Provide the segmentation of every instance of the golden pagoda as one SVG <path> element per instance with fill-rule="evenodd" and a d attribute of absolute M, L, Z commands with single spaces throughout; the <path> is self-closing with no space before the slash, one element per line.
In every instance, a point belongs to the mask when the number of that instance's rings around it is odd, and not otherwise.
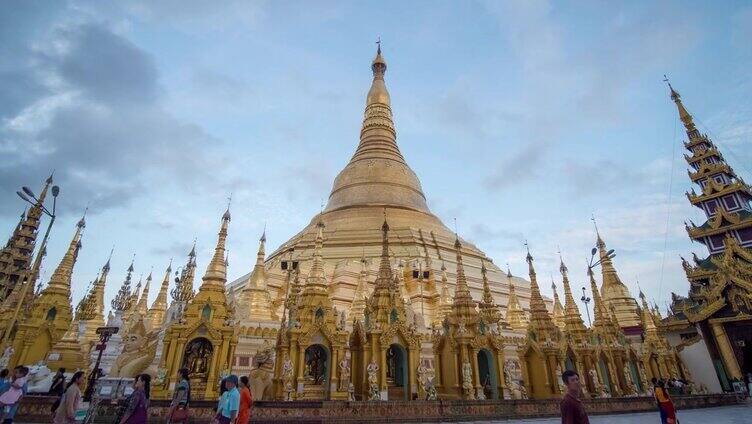
<path fill-rule="evenodd" d="M 572 370 L 578 372 L 582 377 L 582 389 L 585 396 L 594 391 L 589 371 L 593 368 L 593 347 L 590 332 L 585 325 L 572 293 L 568 273 L 568 269 L 561 258 L 559 270 L 560 270 L 565 299 L 563 316 L 564 326 L 562 330 L 561 350 L 563 358 L 563 364 L 559 370 Z M 556 373 L 560 375 L 561 371 Z"/>
<path fill-rule="evenodd" d="M 669 84 L 670 97 L 675 104 L 687 135 L 684 145 L 688 152 L 684 157 L 689 166 L 688 173 L 691 182 L 698 185 L 699 192 L 694 188 L 685 194 L 691 205 L 701 209 L 706 218 L 704 223 L 685 222 L 686 231 L 692 240 L 703 244 L 709 254 L 700 256 L 693 253 L 691 260 L 682 259 L 683 268 L 689 281 L 689 290 L 685 297 L 673 293 L 669 316 L 660 323 L 659 330 L 664 331 L 679 352 L 691 347 L 695 352 L 702 350 L 702 354 L 682 355 L 688 367 L 699 380 L 714 391 L 733 391 L 733 379 L 743 379 L 752 369 L 749 359 L 752 346 L 752 284 L 752 188 L 732 168 L 715 142 L 696 128 L 692 116 L 684 106 L 679 93 Z M 705 371 L 708 358 L 715 365 L 711 372 Z M 695 342 L 704 345 L 701 350 L 695 347 Z M 680 367 L 679 374 L 685 374 L 685 367 Z"/>
<path fill-rule="evenodd" d="M 259 247 L 254 268 L 249 277 L 245 286 L 239 294 L 238 300 L 240 317 L 245 320 L 256 323 L 263 322 L 271 322 L 278 323 L 279 319 L 272 309 L 272 304 L 271 299 L 266 282 L 266 272 L 264 268 L 265 251 L 266 233 L 264 232 L 259 241 Z"/>
<path fill-rule="evenodd" d="M 605 243 L 598 231 L 596 244 L 599 253 L 602 275 L 602 284 L 600 292 L 603 300 L 607 309 L 614 308 L 617 318 L 617 322 L 627 335 L 638 337 L 641 331 L 641 325 L 639 309 L 636 301 L 619 277 L 617 272 L 614 266 Z"/>
<path fill-rule="evenodd" d="M 454 234 L 429 209 L 419 179 L 407 163 L 398 146 L 390 96 L 385 83 L 387 64 L 379 48 L 371 64 L 373 78 L 366 98 L 359 142 L 351 159 L 335 179 L 326 205 L 322 212 L 313 217 L 308 225 L 269 255 L 265 261 L 267 286 L 277 315 L 281 316 L 287 294 L 287 274 L 280 265 L 287 260 L 288 253 L 292 248 L 297 258 L 311 258 L 319 221 L 325 223 L 326 244 L 321 252 L 326 275 L 332 276 L 331 292 L 333 304 L 339 310 L 349 311 L 357 289 L 362 257 L 375 264 L 379 260 L 380 230 L 385 209 L 389 217 L 393 262 L 403 261 L 405 285 L 401 285 L 413 310 L 425 313 L 417 318 L 427 326 L 442 321 L 438 318 L 441 294 L 438 288 L 442 263 L 446 268 L 449 292 L 453 292 L 456 278 L 456 264 L 454 252 Z M 471 294 L 480 298 L 484 288 L 480 270 L 482 261 L 486 262 L 487 276 L 496 305 L 506 305 L 508 293 L 504 273 L 490 261 L 486 254 L 467 241 L 462 241 L 465 272 Z M 530 294 L 526 280 L 515 278 L 517 294 L 524 307 Z M 237 296 L 243 290 L 248 278 L 246 274 L 231 284 Z M 301 272 L 305 275 L 310 261 L 301 262 Z"/>
<path fill-rule="evenodd" d="M 189 300 L 180 320 L 171 323 L 165 332 L 160 368 L 164 369 L 166 377 L 163 382 L 152 386 L 153 396 L 157 398 L 167 398 L 178 378 L 177 371 L 184 367 L 190 370 L 192 399 L 215 399 L 218 394 L 218 382 L 221 376 L 229 373 L 237 340 L 225 290 L 227 266 L 225 259 L 225 249 L 228 227 L 231 218 L 229 208 L 222 217 L 222 221 L 214 254 L 208 266 L 198 292 Z"/>
<path fill-rule="evenodd" d="M 85 226 L 85 220 L 82 216 L 76 226 L 76 230 L 67 250 L 58 266 L 51 277 L 46 287 L 30 306 L 29 314 L 20 321 L 12 345 L 15 353 L 10 362 L 9 367 L 13 367 L 17 364 L 33 364 L 39 361 L 44 361 L 53 345 L 71 328 L 72 317 L 72 308 L 70 303 L 72 274 L 81 246 L 82 233 Z"/>
<path fill-rule="evenodd" d="M 640 297 L 642 304 L 642 314 L 644 333 L 644 341 L 642 347 L 642 360 L 648 378 L 680 378 L 678 363 L 679 359 L 675 350 L 661 333 L 657 324 L 656 319 L 648 305 L 644 294 L 640 291 Z"/>
<path fill-rule="evenodd" d="M 561 336 L 559 330 L 554 323 L 542 298 L 537 282 L 537 278 L 533 263 L 533 258 L 528 249 L 526 260 L 528 264 L 531 288 L 530 309 L 530 321 L 527 328 L 528 339 L 526 344 L 520 347 L 520 356 L 524 358 L 523 372 L 526 376 L 525 380 L 529 386 L 528 390 L 531 396 L 537 399 L 559 396 L 561 389 L 557 382 L 560 378 L 556 373 L 559 362 L 559 344 Z"/>
<path fill-rule="evenodd" d="M 602 299 L 597 286 L 592 268 L 588 267 L 588 272 L 593 298 L 594 317 L 591 331 L 594 347 L 592 369 L 589 376 L 592 395 L 602 397 L 609 397 L 636 394 L 636 387 L 643 386 L 647 383 L 635 384 L 639 364 L 636 355 L 627 344 L 627 339 L 622 329 L 615 320 L 617 314 L 614 307 L 609 312 L 609 307 Z"/>

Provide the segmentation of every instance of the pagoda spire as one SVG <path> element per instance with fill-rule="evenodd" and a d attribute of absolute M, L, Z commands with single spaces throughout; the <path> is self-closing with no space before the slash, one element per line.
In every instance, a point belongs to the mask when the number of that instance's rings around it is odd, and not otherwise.
<path fill-rule="evenodd" d="M 70 297 L 72 272 L 79 252 L 82 246 L 81 240 L 83 231 L 85 227 L 85 213 L 76 225 L 76 230 L 67 250 L 61 261 L 51 277 L 47 286 L 42 293 L 49 292 L 56 292 Z"/>
<path fill-rule="evenodd" d="M 548 340 L 558 340 L 558 329 L 554 323 L 547 309 L 539 288 L 536 274 L 533 263 L 533 258 L 526 242 L 527 251 L 526 260 L 528 264 L 529 271 L 531 295 L 530 298 L 530 316 L 529 331 L 536 335 L 539 340 L 547 339 Z"/>
<path fill-rule="evenodd" d="M 315 292 L 328 294 L 327 285 L 325 277 L 323 259 L 321 252 L 323 248 L 323 230 L 325 226 L 323 222 L 319 221 L 317 224 L 317 232 L 314 243 L 314 249 L 311 268 L 310 269 L 306 281 L 303 295 L 305 296 L 310 293 L 315 293 Z"/>
<path fill-rule="evenodd" d="M 143 316 L 146 316 L 148 309 L 148 298 L 151 284 L 152 280 L 152 274 L 151 270 L 147 277 L 145 285 L 138 302 L 136 311 Z"/>
<path fill-rule="evenodd" d="M 132 274 L 134 270 L 133 260 L 127 269 L 127 275 L 114 299 L 111 302 L 111 306 L 114 311 L 122 313 L 127 311 L 131 308 L 132 300 L 131 286 Z"/>
<path fill-rule="evenodd" d="M 149 309 L 147 316 L 151 324 L 151 328 L 159 328 L 164 322 L 166 313 L 168 306 L 168 295 L 170 279 L 172 271 L 172 258 L 167 268 L 157 296 Z"/>
<path fill-rule="evenodd" d="M 192 299 L 194 294 L 193 289 L 193 285 L 195 276 L 196 260 L 195 245 L 196 247 L 195 240 L 192 248 L 188 255 L 188 259 L 185 265 L 180 272 L 180 276 L 176 278 L 176 284 L 170 294 L 174 301 L 184 303 Z"/>
<path fill-rule="evenodd" d="M 223 215 L 220 229 L 214 254 L 208 266 L 203 279 L 202 288 L 211 288 L 215 290 L 225 290 L 224 286 L 226 282 L 226 274 L 227 270 L 225 258 L 225 247 L 229 224 L 231 217 L 229 206 Z"/>
<path fill-rule="evenodd" d="M 53 182 L 51 174 L 45 182 L 39 196 L 29 210 L 21 214 L 20 220 L 6 244 L 0 251 L 0 299 L 7 297 L 15 286 L 20 286 L 25 276 L 31 272 L 31 261 L 40 222 L 44 209 L 43 203 L 46 197 L 49 188 Z M 28 276 L 30 281 L 34 276 Z M 28 292 L 33 294 L 33 289 Z"/>
<path fill-rule="evenodd" d="M 256 324 L 263 321 L 277 321 L 278 319 L 272 309 L 272 301 L 267 287 L 266 272 L 264 265 L 266 236 L 264 231 L 259 240 L 259 246 L 255 265 L 241 293 L 240 303 L 247 309 L 244 314 L 246 318 L 250 319 Z"/>
<path fill-rule="evenodd" d="M 349 163 L 336 178 L 324 213 L 356 206 L 369 206 L 378 205 L 412 210 L 430 214 L 419 180 L 415 173 L 409 167 L 399 149 L 396 140 L 396 133 L 391 106 L 390 96 L 385 84 L 385 76 L 387 65 L 379 46 L 371 65 L 373 76 L 372 83 L 367 95 L 359 143 Z"/>
<path fill-rule="evenodd" d="M 566 328 L 571 332 L 573 330 L 584 330 L 585 326 L 578 308 L 577 308 L 575 300 L 572 293 L 568 276 L 568 269 L 561 258 L 560 261 L 560 265 L 559 269 L 562 276 L 565 302 L 564 305 L 564 319 Z"/>
<path fill-rule="evenodd" d="M 514 330 L 526 330 L 529 323 L 529 318 L 522 307 L 516 294 L 515 287 L 510 273 L 508 270 L 509 291 L 506 316 L 506 320 Z"/>
<path fill-rule="evenodd" d="M 481 273 L 483 284 L 483 293 L 481 302 L 478 303 L 479 312 L 485 323 L 491 325 L 498 324 L 501 320 L 501 313 L 500 308 L 496 304 L 491 291 L 489 280 L 487 274 L 487 269 L 485 265 L 485 261 L 481 259 Z"/>
<path fill-rule="evenodd" d="M 651 313 L 650 308 L 646 300 L 644 293 L 640 290 L 639 296 L 641 300 L 642 306 L 642 319 L 645 333 L 647 338 L 654 339 L 658 339 L 658 330 L 654 320 L 653 314 Z"/>
<path fill-rule="evenodd" d="M 349 316 L 359 319 L 363 316 L 366 305 L 367 296 L 366 295 L 366 284 L 367 270 L 368 266 L 364 251 L 363 255 L 359 261 L 360 263 L 360 270 L 352 302 L 350 307 Z"/>
<path fill-rule="evenodd" d="M 449 291 L 448 282 L 448 278 L 444 261 L 442 261 L 441 270 L 441 287 L 440 292 L 438 312 L 434 321 L 436 325 L 437 324 L 441 323 L 444 319 L 451 311 L 453 300 L 451 295 Z"/>
<path fill-rule="evenodd" d="M 683 104 L 681 98 L 680 94 L 674 89 L 666 77 L 665 80 L 670 90 L 670 97 L 675 103 L 677 107 L 680 119 L 684 125 L 688 136 L 691 140 L 700 136 L 700 135 L 696 128 L 691 115 L 687 110 Z"/>
<path fill-rule="evenodd" d="M 602 285 L 600 293 L 606 310 L 613 308 L 619 320 L 619 325 L 623 328 L 635 328 L 640 326 L 640 322 L 639 309 L 635 300 L 624 283 L 621 280 L 612 262 L 613 251 L 608 249 L 596 226 L 597 236 L 597 242 L 596 244 L 599 254 L 602 278 Z"/>
<path fill-rule="evenodd" d="M 112 255 L 112 251 L 111 251 L 107 261 L 103 266 L 99 274 L 92 284 L 91 290 L 84 298 L 85 303 L 82 310 L 82 317 L 78 318 L 81 320 L 95 320 L 103 322 L 104 320 L 104 293 L 107 276 L 110 270 L 110 262 Z"/>
<path fill-rule="evenodd" d="M 474 308 L 476 303 L 472 299 L 464 270 L 461 248 L 463 247 L 457 235 L 456 236 L 454 245 L 456 252 L 457 274 L 457 278 L 454 296 L 454 305 L 462 305 Z"/>
<path fill-rule="evenodd" d="M 702 134 L 696 129 L 691 116 L 683 105 L 680 94 L 669 84 L 671 98 L 676 104 L 681 119 L 685 127 L 688 139 L 683 146 L 692 154 L 684 156 L 690 167 L 688 174 L 691 181 L 699 186 L 700 192 L 691 191 L 685 194 L 692 205 L 702 209 L 707 219 L 703 225 L 686 224 L 687 231 L 691 239 L 705 245 L 711 255 L 721 254 L 729 245 L 740 246 L 747 249 L 752 248 L 752 210 L 749 205 L 752 200 L 752 188 L 741 179 L 725 160 L 722 154 L 706 134 Z M 707 273 L 690 266 L 685 266 L 689 278 L 694 281 L 707 277 Z M 708 260 L 701 262 L 705 265 L 709 265 Z M 729 243 L 728 237 L 736 240 Z"/>
<path fill-rule="evenodd" d="M 551 286 L 553 294 L 553 319 L 557 327 L 558 327 L 562 330 L 564 329 L 566 324 L 565 321 L 564 309 L 560 301 L 556 285 L 552 278 Z"/>

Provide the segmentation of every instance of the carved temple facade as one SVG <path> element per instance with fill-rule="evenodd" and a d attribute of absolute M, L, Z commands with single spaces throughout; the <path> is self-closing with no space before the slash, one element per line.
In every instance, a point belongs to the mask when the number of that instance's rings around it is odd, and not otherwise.
<path fill-rule="evenodd" d="M 419 180 L 398 149 L 390 99 L 385 82 L 387 65 L 379 49 L 371 67 L 374 76 L 367 97 L 358 146 L 350 161 L 335 179 L 327 206 L 303 229 L 267 257 L 263 235 L 251 272 L 233 282 L 227 282 L 226 245 L 230 220 L 229 208 L 222 217 L 216 247 L 197 291 L 193 287 L 197 259 L 194 246 L 185 265 L 173 274 L 169 265 L 157 291 L 152 275 L 132 289 L 133 262 L 111 306 L 106 325 L 120 328 L 104 349 L 100 369 L 110 378 L 129 379 L 142 372 L 153 374 L 152 397 L 166 399 L 173 394 L 179 368 L 189 369 L 195 399 L 216 399 L 220 379 L 229 373 L 250 374 L 255 399 L 409 400 L 414 399 L 543 399 L 562 395 L 561 371 L 577 370 L 585 381 L 584 390 L 591 397 L 632 396 L 648 391 L 650 377 L 690 379 L 676 347 L 665 342 L 667 329 L 643 299 L 640 307 L 620 278 L 599 233 L 596 241 L 601 257 L 601 288 L 590 270 L 595 316 L 592 326 L 586 327 L 573 298 L 566 266 L 561 262 L 563 306 L 557 293 L 553 302 L 540 293 L 532 253 L 527 255 L 529 281 L 501 270 L 479 249 L 450 230 L 429 209 Z M 10 364 L 42 362 L 71 369 L 91 369 L 96 355 L 96 327 L 104 324 L 104 288 L 110 268 L 110 260 L 74 311 L 70 303 L 70 283 L 84 225 L 81 220 L 68 251 L 47 286 L 18 317 L 12 331 Z M 19 275 L 31 275 L 30 260 L 22 259 L 17 277 L 0 261 L 0 276 L 10 294 L 0 310 L 0 324 L 12 322 Z M 29 210 L 2 255 L 30 256 L 17 246 L 34 244 L 25 235 L 35 236 L 39 223 Z M 149 291 L 158 293 L 149 307 Z"/>

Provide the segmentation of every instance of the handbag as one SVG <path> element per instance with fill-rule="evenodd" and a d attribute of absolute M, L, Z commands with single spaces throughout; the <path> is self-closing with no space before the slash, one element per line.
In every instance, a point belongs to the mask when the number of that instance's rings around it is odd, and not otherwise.
<path fill-rule="evenodd" d="M 187 405 L 178 405 L 173 411 L 170 418 L 170 422 L 185 422 L 190 416 L 190 411 Z"/>

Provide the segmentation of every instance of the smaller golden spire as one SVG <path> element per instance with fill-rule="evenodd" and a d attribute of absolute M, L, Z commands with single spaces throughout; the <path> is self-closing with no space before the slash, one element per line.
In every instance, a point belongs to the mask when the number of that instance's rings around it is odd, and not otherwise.
<path fill-rule="evenodd" d="M 694 138 L 699 135 L 699 133 L 694 125 L 692 116 L 691 116 L 682 103 L 680 94 L 675 90 L 674 90 L 665 74 L 664 77 L 664 82 L 666 82 L 670 90 L 670 95 L 671 99 L 675 102 L 678 110 L 679 116 L 685 127 L 686 131 L 690 138 Z"/>
<path fill-rule="evenodd" d="M 72 272 L 79 252 L 82 246 L 81 241 L 82 234 L 86 224 L 85 221 L 86 210 L 83 215 L 76 225 L 76 230 L 67 250 L 60 263 L 54 272 L 47 286 L 43 292 L 58 292 L 66 295 L 70 298 Z"/>
<path fill-rule="evenodd" d="M 165 272 L 165 274 L 157 296 L 155 300 L 150 307 L 147 315 L 152 326 L 152 328 L 159 328 L 164 321 L 168 306 L 167 302 L 167 298 L 172 270 L 172 258 Z"/>
<path fill-rule="evenodd" d="M 114 311 L 122 313 L 130 309 L 132 301 L 131 286 L 131 280 L 134 268 L 133 260 L 127 270 L 127 274 L 125 279 L 114 299 L 111 301 L 111 305 Z"/>
<path fill-rule="evenodd" d="M 461 248 L 462 250 L 462 245 L 459 239 L 458 235 L 456 235 L 454 246 L 456 250 L 457 274 L 457 279 L 454 296 L 454 303 L 459 304 L 468 303 L 474 305 L 467 282 L 466 275 L 465 275 L 463 262 Z"/>
<path fill-rule="evenodd" d="M 214 254 L 208 266 L 203 279 L 203 286 L 210 286 L 216 289 L 224 290 L 224 285 L 226 281 L 226 277 L 227 267 L 225 261 L 225 247 L 229 224 L 231 217 L 228 203 L 228 207 L 222 217 L 222 221 Z"/>
<path fill-rule="evenodd" d="M 152 273 L 151 270 L 148 276 L 147 275 L 146 283 L 142 292 L 140 298 L 138 302 L 136 311 L 143 316 L 147 315 L 148 309 L 148 298 L 151 284 L 152 280 Z"/>

